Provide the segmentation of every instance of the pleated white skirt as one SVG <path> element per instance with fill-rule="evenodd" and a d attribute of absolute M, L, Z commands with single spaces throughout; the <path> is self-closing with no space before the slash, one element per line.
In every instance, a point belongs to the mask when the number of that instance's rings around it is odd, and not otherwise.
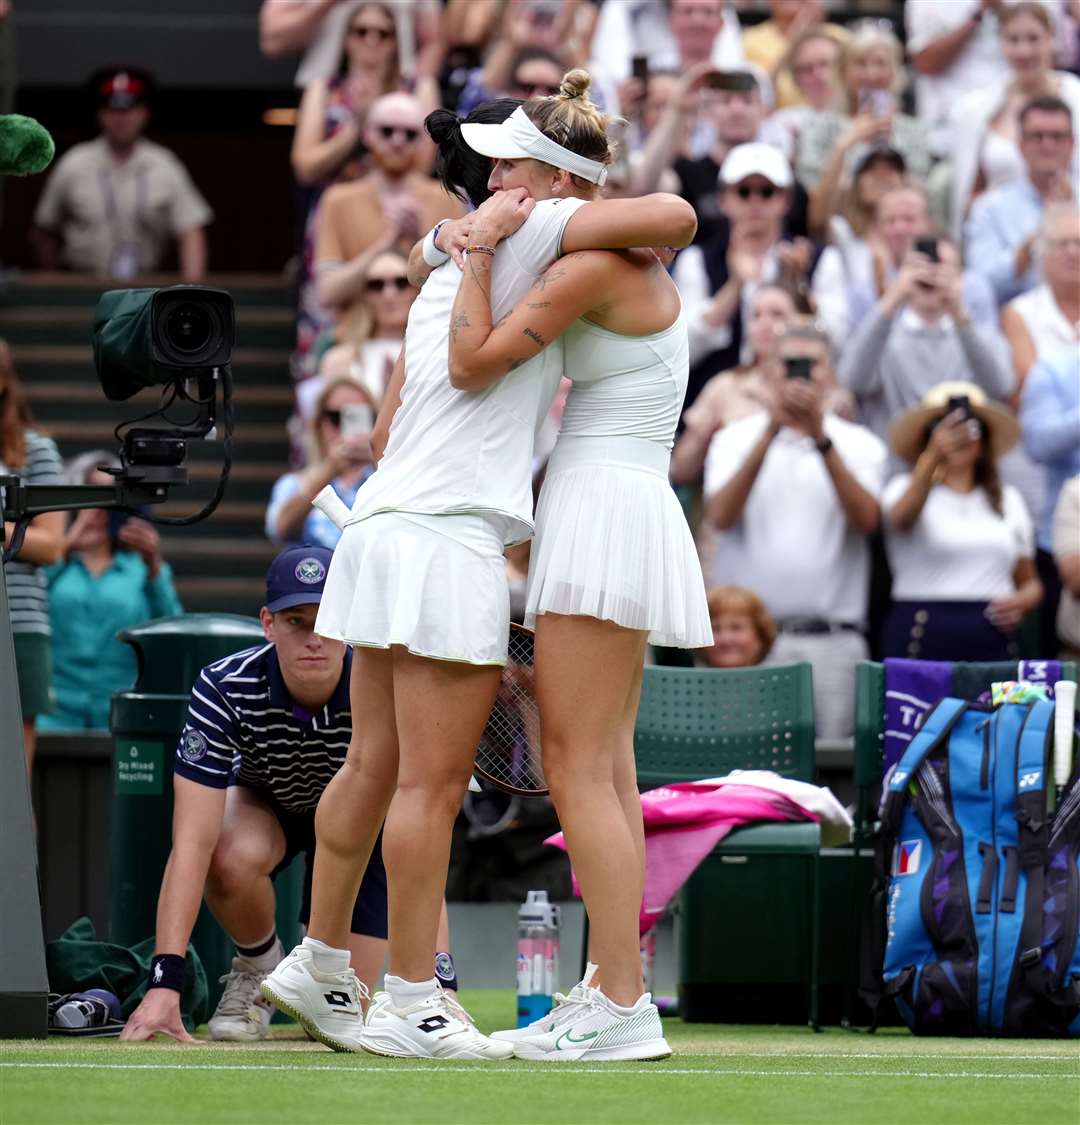
<path fill-rule="evenodd" d="M 425 515 L 385 512 L 346 526 L 333 555 L 314 631 L 353 646 L 385 648 L 400 644 L 419 656 L 481 665 L 506 664 L 509 628 L 509 598 L 502 533 L 496 522 L 479 515 Z"/>
<path fill-rule="evenodd" d="M 539 500 L 529 576 L 525 625 L 534 629 L 537 616 L 546 612 L 597 617 L 628 628 L 648 631 L 650 644 L 686 648 L 708 647 L 713 641 L 701 568 L 687 522 L 667 478 L 669 452 L 657 443 L 635 438 L 601 438 L 561 436 L 553 453 Z"/>

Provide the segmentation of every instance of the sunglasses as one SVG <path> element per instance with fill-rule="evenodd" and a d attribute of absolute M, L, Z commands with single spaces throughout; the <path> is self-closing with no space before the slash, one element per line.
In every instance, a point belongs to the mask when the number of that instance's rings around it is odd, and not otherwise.
<path fill-rule="evenodd" d="M 767 184 L 762 186 L 741 185 L 735 188 L 735 192 L 738 197 L 744 201 L 756 196 L 764 200 L 770 200 L 776 195 L 778 190 L 774 185 Z"/>
<path fill-rule="evenodd" d="M 383 139 L 388 140 L 392 139 L 396 134 L 402 134 L 409 143 L 415 142 L 420 135 L 420 131 L 416 128 L 386 125 L 381 125 L 376 127 L 376 131 Z"/>
<path fill-rule="evenodd" d="M 1022 135 L 1022 140 L 1031 142 L 1036 144 L 1046 140 L 1052 141 L 1056 143 L 1063 143 L 1069 141 L 1073 135 L 1070 131 L 1064 130 L 1025 130 Z"/>
<path fill-rule="evenodd" d="M 372 25 L 355 25 L 350 28 L 350 35 L 356 38 L 365 40 L 370 38 L 378 42 L 385 42 L 393 38 L 395 34 L 394 30 Z"/>
<path fill-rule="evenodd" d="M 396 276 L 391 278 L 368 278 L 365 282 L 366 291 L 372 293 L 382 293 L 387 287 L 392 287 L 399 292 L 403 292 L 410 287 L 410 282 L 406 276 Z"/>

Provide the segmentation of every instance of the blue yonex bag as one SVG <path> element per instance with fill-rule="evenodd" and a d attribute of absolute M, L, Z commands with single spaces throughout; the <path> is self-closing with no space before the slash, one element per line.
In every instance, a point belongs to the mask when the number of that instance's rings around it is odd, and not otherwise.
<path fill-rule="evenodd" d="M 882 996 L 893 996 L 904 1021 L 918 1034 L 1042 1036 L 1080 1035 L 1080 782 L 1075 771 L 1054 816 L 1048 816 L 1047 803 L 1054 706 L 1045 700 L 990 709 L 947 697 L 929 714 L 885 785 L 878 853 L 880 879 L 870 917 L 878 926 L 863 935 L 871 966 L 862 993 L 873 1008 Z"/>

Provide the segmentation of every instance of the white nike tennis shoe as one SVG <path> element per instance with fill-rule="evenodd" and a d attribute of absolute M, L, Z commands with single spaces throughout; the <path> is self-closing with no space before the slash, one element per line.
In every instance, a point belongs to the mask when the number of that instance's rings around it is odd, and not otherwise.
<path fill-rule="evenodd" d="M 648 992 L 643 994 L 631 1009 L 619 1008 L 598 989 L 589 986 L 590 971 L 576 989 L 578 995 L 573 999 L 568 998 L 546 1017 L 551 1026 L 538 1028 L 533 1034 L 516 1038 L 512 1044 L 516 1058 L 537 1061 L 642 1061 L 668 1058 L 672 1052 L 664 1036 L 659 1013 Z"/>
<path fill-rule="evenodd" d="M 499 1041 L 515 1043 L 545 1035 L 556 1028 L 572 1022 L 590 1002 L 589 995 L 594 990 L 590 988 L 590 982 L 597 969 L 597 965 L 589 962 L 583 980 L 572 988 L 568 994 L 555 993 L 553 998 L 555 1002 L 551 1011 L 523 1027 L 493 1032 L 491 1037 Z"/>
<path fill-rule="evenodd" d="M 239 955 L 232 960 L 230 972 L 219 979 L 226 987 L 208 1024 L 209 1035 L 213 1040 L 249 1042 L 264 1040 L 268 1035 L 270 1022 L 274 1011 L 274 1005 L 262 996 L 259 987 L 267 974 L 256 969 Z"/>
<path fill-rule="evenodd" d="M 407 1007 L 397 1008 L 388 993 L 376 993 L 369 1009 L 361 1041 L 363 1049 L 373 1054 L 397 1057 L 418 1058 L 503 1060 L 513 1057 L 513 1044 L 496 1041 L 480 1033 L 455 1000 L 437 986 L 429 996 Z"/>
<path fill-rule="evenodd" d="M 360 1052 L 364 1020 L 361 1001 L 368 998 L 368 990 L 351 969 L 336 973 L 322 973 L 315 968 L 312 951 L 300 944 L 262 982 L 260 987 L 262 996 L 299 1023 L 312 1038 L 338 1052 Z"/>

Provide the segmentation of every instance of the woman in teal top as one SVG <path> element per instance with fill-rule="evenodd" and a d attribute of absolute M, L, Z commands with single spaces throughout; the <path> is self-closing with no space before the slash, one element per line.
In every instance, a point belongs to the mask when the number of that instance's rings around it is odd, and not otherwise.
<path fill-rule="evenodd" d="M 106 510 L 96 509 L 79 512 L 65 534 L 65 559 L 44 571 L 48 586 L 55 699 L 55 712 L 38 716 L 38 730 L 108 729 L 112 693 L 132 687 L 137 672 L 133 649 L 115 638 L 118 631 L 155 618 L 184 612 L 173 585 L 171 569 L 162 560 L 159 535 L 151 524 L 132 517 L 116 530 Z M 86 484 L 110 484 L 111 478 L 93 469 L 75 475 Z M 78 459 L 93 466 L 111 460 L 106 455 Z"/>

